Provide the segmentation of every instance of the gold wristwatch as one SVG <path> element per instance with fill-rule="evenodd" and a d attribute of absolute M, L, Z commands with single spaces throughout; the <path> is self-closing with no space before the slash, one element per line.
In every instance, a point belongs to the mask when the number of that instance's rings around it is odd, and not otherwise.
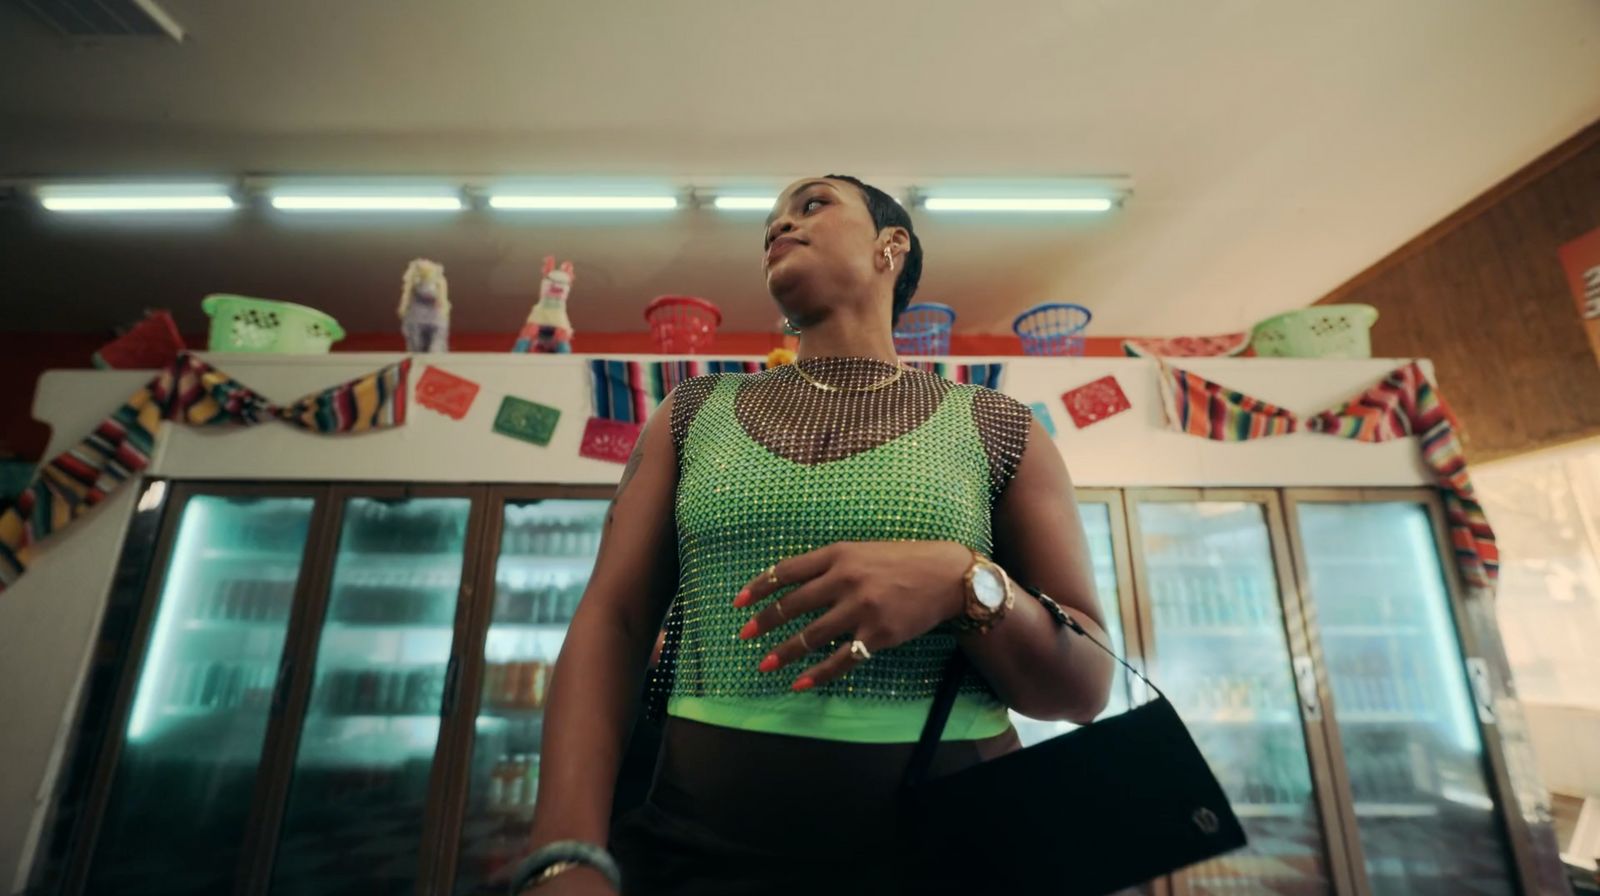
<path fill-rule="evenodd" d="M 1014 594 L 1011 582 L 1002 567 L 972 549 L 972 563 L 964 575 L 966 597 L 964 613 L 952 620 L 955 630 L 964 632 L 973 631 L 984 633 L 1003 618 L 1014 604 Z"/>

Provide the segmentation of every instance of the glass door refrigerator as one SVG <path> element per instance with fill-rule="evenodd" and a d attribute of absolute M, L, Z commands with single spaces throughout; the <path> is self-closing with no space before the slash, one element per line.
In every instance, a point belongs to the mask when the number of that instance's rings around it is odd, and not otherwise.
<path fill-rule="evenodd" d="M 1293 576 L 1278 493 L 1269 490 L 1157 490 L 1125 493 L 1137 587 L 1141 595 L 1141 637 L 1152 680 L 1167 693 L 1228 795 L 1249 837 L 1248 847 L 1174 874 L 1174 891 L 1181 896 L 1221 896 L 1225 894 L 1275 894 L 1303 896 L 1354 892 L 1346 863 L 1311 656 L 1295 605 L 1282 599 L 1293 591 Z"/>
<path fill-rule="evenodd" d="M 1138 668 L 1143 669 L 1142 653 L 1135 642 L 1138 629 L 1126 524 L 1121 494 L 1113 490 L 1079 489 L 1076 494 L 1077 505 L 1091 559 L 1093 577 L 1109 641 L 1107 646 Z M 1029 746 L 1073 730 L 1078 726 L 1066 721 L 1033 719 L 1012 711 L 1011 717 L 1023 746 Z M 1142 685 L 1118 664 L 1109 700 L 1099 719 L 1121 714 L 1143 699 Z M 1168 881 L 1161 879 L 1122 892 L 1129 895 L 1167 896 Z M 1063 881 L 1064 892 L 1071 892 L 1070 881 Z M 1019 593 L 1018 600 L 1030 599 L 1026 593 Z M 1094 650 L 1094 646 L 1084 645 L 1083 649 Z"/>
<path fill-rule="evenodd" d="M 259 778 L 281 710 L 273 695 L 291 663 L 295 611 L 314 591 L 317 566 L 312 537 L 325 511 L 320 489 L 264 486 L 179 487 L 172 488 L 132 641 L 137 646 L 122 674 L 109 733 L 93 764 L 88 806 L 74 835 L 64 889 L 70 893 L 210 894 L 231 892 L 240 885 L 240 865 L 249 845 Z"/>
<path fill-rule="evenodd" d="M 450 852 L 436 878 L 435 893 L 503 894 L 507 876 L 526 851 L 530 823 L 537 798 L 545 699 L 550 674 L 595 562 L 613 487 L 496 488 L 491 494 L 485 556 L 479 563 L 487 599 L 480 600 L 469 643 L 474 656 L 463 679 L 462 747 L 451 778 L 445 808 Z"/>
<path fill-rule="evenodd" d="M 1433 896 L 1438 893 L 1495 896 L 1539 892 L 1534 883 L 1518 876 L 1531 862 L 1516 854 L 1525 838 L 1507 834 L 1517 822 L 1494 727 L 1494 709 L 1486 687 L 1487 663 L 1470 655 L 1470 628 L 1461 625 L 1455 571 L 1446 562 L 1452 555 L 1433 493 L 1384 491 L 1290 491 L 1287 502 L 1307 616 L 1331 698 L 1329 736 L 1351 799 L 1344 808 L 1352 861 L 1365 891 L 1380 896 Z"/>
<path fill-rule="evenodd" d="M 376 486 L 334 490 L 332 531 L 337 533 L 326 596 L 307 610 L 316 623 L 308 670 L 288 696 L 296 721 L 275 775 L 284 782 L 263 813 L 263 837 L 252 878 L 273 894 L 355 894 L 417 892 L 429 878 L 438 853 L 438 796 L 450 753 L 440 734 L 454 709 L 453 686 L 461 665 L 456 647 L 467 618 L 472 590 L 464 586 L 480 538 L 482 490 L 424 486 Z"/>

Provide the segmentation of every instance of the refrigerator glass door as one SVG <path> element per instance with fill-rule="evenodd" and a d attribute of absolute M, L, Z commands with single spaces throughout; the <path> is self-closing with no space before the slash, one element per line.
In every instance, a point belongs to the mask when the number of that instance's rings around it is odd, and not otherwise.
<path fill-rule="evenodd" d="M 88 876 L 88 893 L 228 893 L 236 875 L 276 681 L 314 505 L 311 497 L 229 497 L 198 494 L 184 504 L 138 680 L 121 751 Z"/>
<path fill-rule="evenodd" d="M 1120 600 L 1122 583 L 1118 582 L 1110 507 L 1103 501 L 1080 500 L 1078 508 L 1088 543 L 1099 605 L 1104 618 L 1109 648 L 1123 657 L 1127 657 Z M 1012 710 L 1011 719 L 1024 746 L 1031 746 L 1049 738 L 1072 731 L 1079 726 L 1067 721 L 1031 719 Z M 1121 714 L 1129 709 L 1130 675 L 1119 663 L 1116 668 L 1108 703 L 1100 718 Z M 1148 885 L 1124 890 L 1124 895 L 1149 892 Z M 1017 600 L 1033 599 L 1027 593 L 1018 591 Z M 1085 644 L 1081 649 L 1098 650 L 1094 646 Z"/>
<path fill-rule="evenodd" d="M 459 894 L 504 892 L 503 879 L 497 888 L 490 879 L 525 854 L 528 825 L 536 801 L 545 696 L 551 670 L 595 562 L 608 501 L 555 499 L 507 502 L 504 512 L 492 615 L 484 646 L 484 675 L 474 732 L 467 805 L 461 836 L 454 891 Z"/>
<path fill-rule="evenodd" d="M 1097 593 L 1109 640 L 1108 647 L 1123 657 L 1127 655 L 1120 609 L 1121 584 L 1117 577 L 1110 508 L 1104 503 L 1084 501 L 1079 504 L 1079 511 L 1088 541 Z M 1012 721 L 1024 746 L 1030 746 L 1048 738 L 1070 731 L 1077 727 L 1072 722 L 1036 720 L 1011 712 Z M 1100 718 L 1121 714 L 1129 708 L 1129 673 L 1118 664 L 1108 704 Z M 1030 595 L 1019 590 L 1017 600 L 1032 599 Z M 1092 645 L 1084 645 L 1085 650 L 1098 650 Z"/>
<path fill-rule="evenodd" d="M 1189 869 L 1183 877 L 1195 894 L 1260 893 L 1309 895 L 1333 892 L 1322 823 L 1313 789 L 1310 764 L 1280 600 L 1279 583 L 1264 505 L 1252 502 L 1139 502 L 1137 508 L 1154 643 L 1151 678 L 1166 692 L 1213 769 L 1238 814 L 1250 841 L 1246 848 Z"/>
<path fill-rule="evenodd" d="M 355 498 L 347 501 L 313 679 L 273 867 L 271 892 L 286 894 L 409 892 L 415 885 L 428 787 L 438 737 L 471 502 L 466 496 L 401 499 Z"/>
<path fill-rule="evenodd" d="M 1488 781 L 1475 709 L 1427 506 L 1397 501 L 1377 503 L 1298 502 L 1297 513 L 1315 620 L 1333 696 L 1333 709 L 1348 771 L 1367 876 L 1376 896 L 1427 896 L 1437 894 L 1514 894 L 1509 850 Z"/>

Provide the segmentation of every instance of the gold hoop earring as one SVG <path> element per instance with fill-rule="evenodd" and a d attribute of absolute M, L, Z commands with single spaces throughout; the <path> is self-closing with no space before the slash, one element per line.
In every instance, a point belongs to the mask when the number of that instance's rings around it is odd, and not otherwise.
<path fill-rule="evenodd" d="M 890 270 L 894 272 L 895 268 L 894 259 L 891 247 L 885 246 L 883 255 L 884 254 Z"/>

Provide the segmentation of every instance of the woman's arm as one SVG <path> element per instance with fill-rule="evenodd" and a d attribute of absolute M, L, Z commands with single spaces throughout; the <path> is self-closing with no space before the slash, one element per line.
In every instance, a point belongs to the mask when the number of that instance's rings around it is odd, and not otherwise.
<path fill-rule="evenodd" d="M 1107 644 L 1092 574 L 1092 562 L 1077 508 L 1072 482 L 1059 452 L 1037 419 L 1032 422 L 1023 457 L 992 513 L 996 561 L 1012 576 L 1047 594 L 1074 616 L 1091 635 Z M 1014 586 L 1017 593 L 1013 609 L 986 633 L 962 634 L 960 643 L 974 665 L 1009 706 L 1030 717 L 1086 722 L 1093 719 L 1107 704 L 1115 661 L 1055 622 L 1031 595 Z"/>
<path fill-rule="evenodd" d="M 552 673 L 541 752 L 539 795 L 531 832 L 532 847 L 567 838 L 605 845 L 615 780 L 649 657 L 678 580 L 674 503 L 678 462 L 669 424 L 674 397 L 670 394 L 651 416 L 624 471 L 606 518 L 596 562 Z"/>

